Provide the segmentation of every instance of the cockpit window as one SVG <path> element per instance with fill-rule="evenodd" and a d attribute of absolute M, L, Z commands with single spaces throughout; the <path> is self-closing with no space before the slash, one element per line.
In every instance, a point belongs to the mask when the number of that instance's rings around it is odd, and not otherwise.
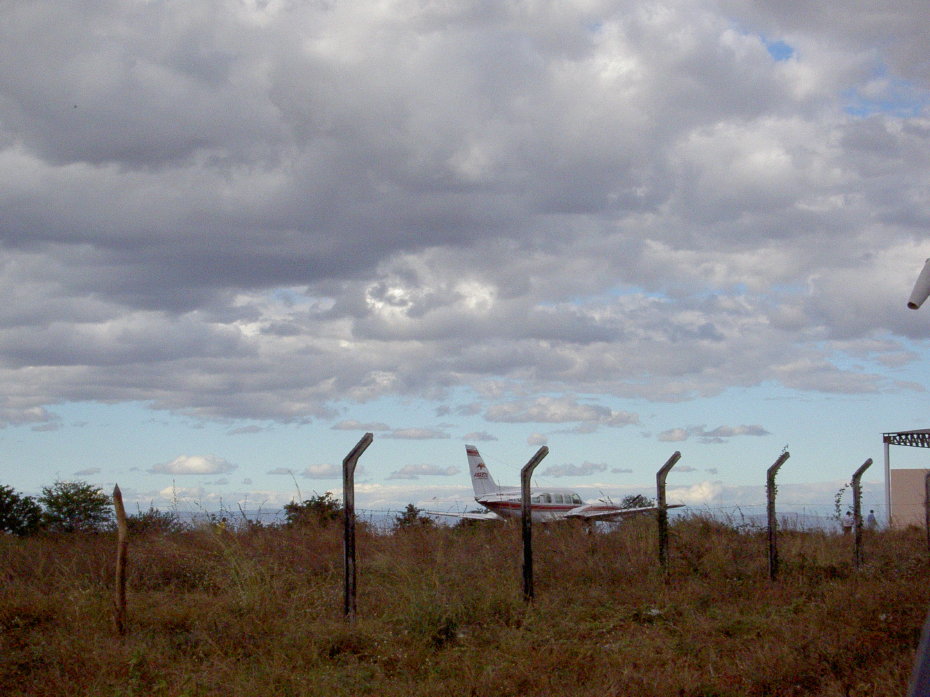
<path fill-rule="evenodd" d="M 577 493 L 573 493 L 572 495 L 571 493 L 571 503 L 573 503 L 576 505 L 581 505 L 582 501 L 580 497 Z"/>

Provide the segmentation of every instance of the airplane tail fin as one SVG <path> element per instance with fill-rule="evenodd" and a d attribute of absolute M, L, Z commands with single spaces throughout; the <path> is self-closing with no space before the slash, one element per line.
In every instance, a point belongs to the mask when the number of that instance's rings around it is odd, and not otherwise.
<path fill-rule="evenodd" d="M 477 449 L 474 445 L 466 445 L 466 451 L 475 497 L 478 498 L 488 494 L 496 493 L 498 489 L 485 464 Z"/>

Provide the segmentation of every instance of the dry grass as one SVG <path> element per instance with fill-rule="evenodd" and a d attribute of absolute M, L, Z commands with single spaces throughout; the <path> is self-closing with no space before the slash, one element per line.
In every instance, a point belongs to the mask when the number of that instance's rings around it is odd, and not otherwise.
<path fill-rule="evenodd" d="M 768 582 L 765 535 L 741 533 L 699 518 L 676 522 L 672 529 L 669 579 L 657 568 L 655 526 L 644 520 L 612 533 L 590 535 L 573 525 L 534 529 L 537 601 L 529 608 L 521 600 L 519 527 L 496 525 L 463 529 L 415 529 L 388 535 L 362 535 L 359 540 L 359 621 L 352 627 L 342 621 L 341 528 L 259 529 L 239 534 L 206 530 L 131 540 L 127 637 L 120 639 L 113 633 L 111 607 L 115 537 L 78 535 L 0 540 L 0 695 L 218 695 L 260 697 L 295 695 L 637 695 L 650 696 L 903 695 L 930 595 L 925 537 L 917 530 L 869 535 L 864 569 L 853 571 L 851 539 L 827 534 L 786 532 L 780 536 L 782 572 L 778 583 Z"/>

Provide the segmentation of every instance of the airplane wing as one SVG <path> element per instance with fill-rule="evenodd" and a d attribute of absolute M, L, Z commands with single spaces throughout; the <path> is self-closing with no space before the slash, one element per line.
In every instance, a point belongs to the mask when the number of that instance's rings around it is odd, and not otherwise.
<path fill-rule="evenodd" d="M 583 507 L 577 512 L 569 512 L 565 517 L 590 521 L 615 521 L 634 516 L 659 511 L 658 507 L 652 506 L 650 507 L 642 507 L 622 509 L 616 508 L 593 508 Z M 666 506 L 667 509 L 680 507 L 684 504 L 671 504 Z"/>
<path fill-rule="evenodd" d="M 504 520 L 504 518 L 490 511 L 478 512 L 466 512 L 460 513 L 432 511 L 422 511 L 423 514 L 434 516 L 452 517 L 461 519 L 474 520 L 483 520 L 487 521 Z"/>

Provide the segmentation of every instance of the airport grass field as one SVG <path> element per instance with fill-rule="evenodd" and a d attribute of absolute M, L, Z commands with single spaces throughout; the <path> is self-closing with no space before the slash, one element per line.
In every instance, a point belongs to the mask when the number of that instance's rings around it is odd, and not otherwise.
<path fill-rule="evenodd" d="M 765 532 L 741 532 L 698 517 L 673 523 L 668 579 L 658 566 L 655 521 L 639 520 L 610 532 L 590 534 L 573 524 L 534 528 L 536 602 L 529 606 L 522 600 L 520 526 L 416 527 L 384 535 L 361 530 L 358 542 L 358 619 L 352 626 L 342 619 L 342 533 L 340 525 L 220 530 L 213 528 L 132 537 L 129 549 L 128 633 L 120 638 L 112 626 L 115 535 L 0 537 L 0 694 L 126 696 L 468 695 L 498 697 L 522 695 L 741 696 L 815 695 L 879 697 L 904 695 L 930 596 L 927 544 L 922 530 L 884 531 L 866 536 L 864 567 L 853 569 L 852 537 L 824 533 L 780 532 L 780 579 L 769 581 Z"/>

